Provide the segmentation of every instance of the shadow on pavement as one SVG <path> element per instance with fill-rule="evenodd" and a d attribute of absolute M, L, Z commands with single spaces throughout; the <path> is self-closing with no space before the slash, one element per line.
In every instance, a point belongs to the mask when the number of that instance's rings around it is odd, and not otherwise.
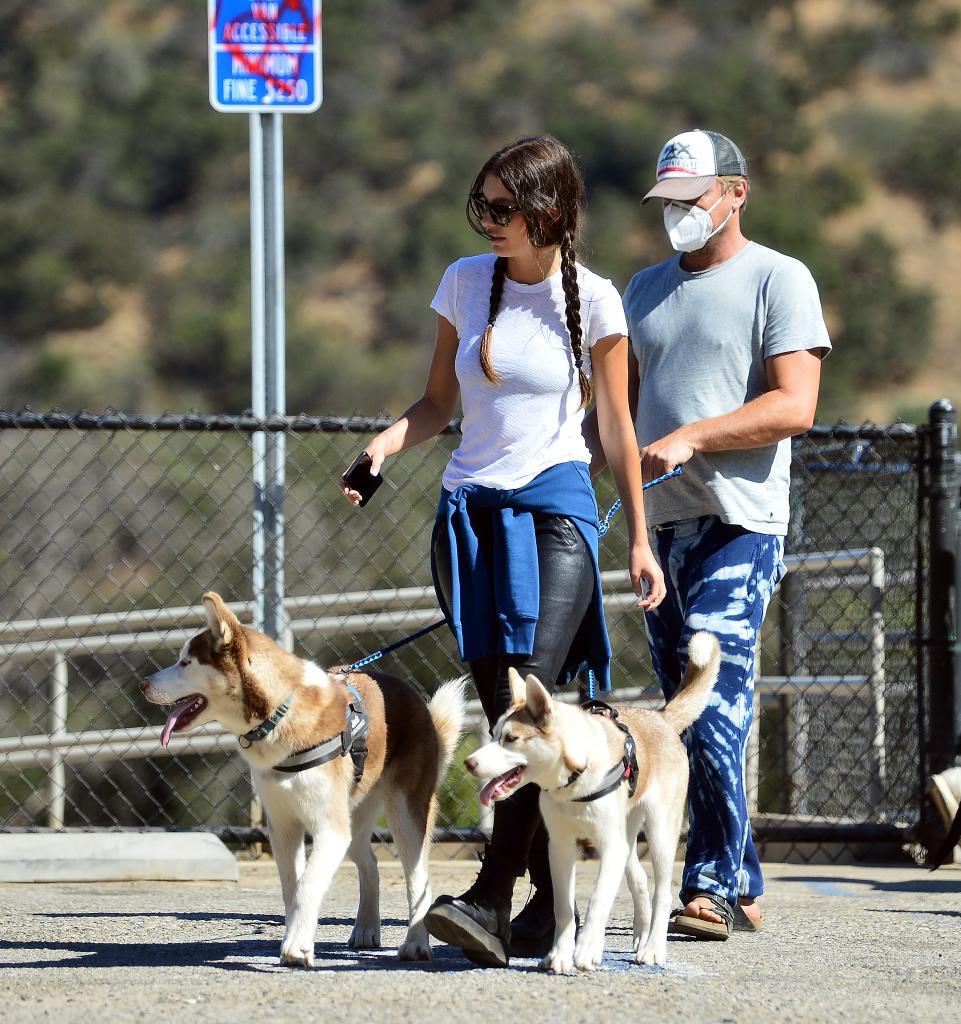
<path fill-rule="evenodd" d="M 841 890 L 846 887 L 866 886 L 877 892 L 933 893 L 956 894 L 961 891 L 961 877 L 957 880 L 943 879 L 912 879 L 889 881 L 881 881 L 869 878 L 856 878 L 848 876 L 822 876 L 777 876 L 775 880 L 779 882 L 787 882 L 800 883 L 810 887 L 825 889 L 836 885 Z M 837 891 L 835 895 L 852 895 L 841 891 Z"/>
<path fill-rule="evenodd" d="M 0 951 L 33 951 L 46 954 L 42 959 L 1 963 L 0 970 L 67 968 L 100 969 L 122 968 L 191 967 L 258 973 L 285 973 L 293 969 L 282 966 L 279 961 L 277 939 L 222 942 L 156 943 L 13 941 L 0 940 Z M 315 973 L 384 970 L 444 971 L 477 969 L 450 947 L 435 947 L 433 961 L 407 962 L 397 960 L 396 949 L 350 950 L 345 944 L 318 942 L 315 946 Z"/>
<path fill-rule="evenodd" d="M 36 917 L 55 919 L 169 918 L 181 921 L 193 921 L 200 922 L 233 920 L 254 923 L 284 925 L 284 915 L 223 913 L 213 912 L 90 912 L 62 913 L 46 912 L 32 915 Z M 354 918 L 321 917 L 318 922 L 320 926 L 341 926 L 352 928 L 354 924 Z M 382 926 L 406 927 L 407 920 L 391 918 L 381 918 Z"/>
<path fill-rule="evenodd" d="M 945 910 L 922 910 L 886 908 L 866 908 L 867 912 L 887 914 L 912 914 L 916 915 L 952 917 L 961 919 L 961 911 Z"/>

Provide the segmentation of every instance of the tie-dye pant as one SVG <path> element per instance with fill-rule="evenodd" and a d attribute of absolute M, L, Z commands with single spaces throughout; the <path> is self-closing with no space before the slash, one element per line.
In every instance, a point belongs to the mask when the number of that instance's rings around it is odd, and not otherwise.
<path fill-rule="evenodd" d="M 687 903 L 695 892 L 717 893 L 734 905 L 738 895 L 756 897 L 763 893 L 763 878 L 751 834 L 744 779 L 747 744 L 752 722 L 756 642 L 771 595 L 783 573 L 783 538 L 756 533 L 722 522 L 714 515 L 672 523 L 653 532 L 654 549 L 665 575 L 667 595 L 661 605 L 645 617 L 652 658 L 665 697 L 671 697 L 686 667 L 687 644 L 692 634 L 702 629 L 714 633 L 721 643 L 722 659 L 714 696 L 697 722 L 685 732 L 691 770 L 689 797 L 689 832 L 680 899 Z"/>

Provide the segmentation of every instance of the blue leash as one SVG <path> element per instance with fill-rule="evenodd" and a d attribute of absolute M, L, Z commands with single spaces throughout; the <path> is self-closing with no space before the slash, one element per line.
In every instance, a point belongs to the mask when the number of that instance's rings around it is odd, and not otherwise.
<path fill-rule="evenodd" d="M 599 524 L 599 538 L 604 536 L 608 532 L 612 518 L 620 508 L 622 503 L 619 498 L 611 507 L 604 519 Z M 673 470 L 642 485 L 644 490 L 680 475 L 683 467 L 678 466 Z M 587 692 L 589 700 L 596 700 L 596 681 L 593 671 L 589 669 L 587 680 Z"/>
<path fill-rule="evenodd" d="M 430 633 L 446 623 L 446 618 L 441 620 L 419 630 L 412 634 L 349 665 L 344 672 L 352 673 L 374 662 L 405 645 Z M 608 532 L 612 518 L 621 507 L 622 503 L 619 498 L 611 507 L 603 521 L 599 523 L 599 537 L 603 537 Z M 644 484 L 643 489 L 645 490 L 681 474 L 683 468 L 679 466 L 673 470 Z M 595 698 L 596 686 L 593 672 L 589 670 L 588 677 L 588 692 L 591 700 Z"/>
<path fill-rule="evenodd" d="M 603 537 L 609 529 L 611 519 L 622 506 L 622 502 L 619 498 L 611 507 L 604 519 L 599 524 L 599 537 Z M 646 490 L 667 480 L 681 475 L 682 471 L 682 467 L 678 465 L 675 469 L 644 484 L 642 489 Z"/>

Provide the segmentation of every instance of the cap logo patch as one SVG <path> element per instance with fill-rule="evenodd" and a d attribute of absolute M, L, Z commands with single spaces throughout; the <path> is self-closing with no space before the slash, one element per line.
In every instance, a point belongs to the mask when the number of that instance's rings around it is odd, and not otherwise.
<path fill-rule="evenodd" d="M 663 148 L 657 167 L 657 177 L 667 173 L 681 173 L 697 175 L 697 160 L 688 145 L 677 142 L 671 142 Z"/>

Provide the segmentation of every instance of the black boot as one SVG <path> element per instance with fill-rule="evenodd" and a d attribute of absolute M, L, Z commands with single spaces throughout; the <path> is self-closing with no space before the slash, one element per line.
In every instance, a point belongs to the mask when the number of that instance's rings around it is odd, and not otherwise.
<path fill-rule="evenodd" d="M 536 887 L 531 897 L 525 906 L 510 923 L 511 935 L 510 954 L 516 957 L 543 957 L 552 948 L 555 930 L 555 918 L 553 906 L 553 894 L 549 884 L 546 889 L 542 887 Z"/>
<path fill-rule="evenodd" d="M 479 875 L 471 887 L 459 897 L 441 896 L 432 904 L 425 917 L 425 924 L 429 933 L 440 941 L 461 948 L 467 959 L 484 967 L 507 967 L 510 954 L 510 923 L 511 897 L 517 874 L 516 867 L 506 856 L 488 847 Z"/>
<path fill-rule="evenodd" d="M 548 838 L 545 826 L 542 821 L 532 841 L 529 855 L 528 868 L 531 881 L 535 888 L 526 905 L 510 923 L 511 942 L 510 947 L 511 955 L 519 957 L 542 957 L 549 951 L 553 943 L 555 924 L 552 886 L 548 853 Z"/>

